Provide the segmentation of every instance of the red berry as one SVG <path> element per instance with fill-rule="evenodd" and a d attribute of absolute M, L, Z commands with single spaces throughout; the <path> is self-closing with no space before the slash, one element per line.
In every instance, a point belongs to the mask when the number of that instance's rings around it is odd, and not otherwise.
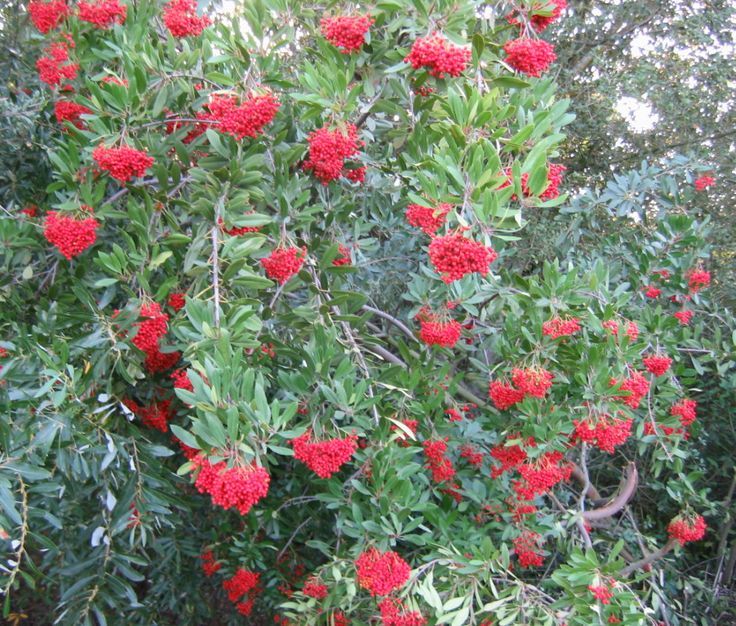
<path fill-rule="evenodd" d="M 339 471 L 341 467 L 351 459 L 357 447 L 357 435 L 350 435 L 342 439 L 338 438 L 316 441 L 311 440 L 312 432 L 309 430 L 289 443 L 293 446 L 295 458 L 303 462 L 321 478 L 329 478 L 334 474 Z"/>
<path fill-rule="evenodd" d="M 471 59 L 471 49 L 455 45 L 450 42 L 441 34 L 436 33 L 426 37 L 420 38 L 415 41 L 409 54 L 405 59 L 414 69 L 427 68 L 432 76 L 443 78 L 447 75 L 457 77 L 466 69 Z"/>
<path fill-rule="evenodd" d="M 193 0 L 172 0 L 164 6 L 163 13 L 163 21 L 165 26 L 174 37 L 180 38 L 199 35 L 212 21 L 206 16 L 197 16 L 197 3 Z"/>
<path fill-rule="evenodd" d="M 646 357 L 641 360 L 648 371 L 656 376 L 663 376 L 670 367 L 672 363 L 672 359 L 663 355 L 655 355 Z"/>
<path fill-rule="evenodd" d="M 70 62 L 69 51 L 70 45 L 65 42 L 56 42 L 51 44 L 44 49 L 44 55 L 36 61 L 36 67 L 39 73 L 39 79 L 52 87 L 61 85 L 66 81 L 70 81 L 76 78 L 79 67 L 79 64 Z"/>
<path fill-rule="evenodd" d="M 394 551 L 381 552 L 374 548 L 370 548 L 361 554 L 355 562 L 359 585 L 368 590 L 372 596 L 383 596 L 388 594 L 392 591 L 400 588 L 408 581 L 411 571 L 410 565 Z"/>
<path fill-rule="evenodd" d="M 78 255 L 95 243 L 96 239 L 96 232 L 100 225 L 96 219 L 89 217 L 82 219 L 77 219 L 52 210 L 47 214 L 44 224 L 44 237 L 59 250 L 62 255 L 69 260 Z M 92 209 L 83 205 L 82 208 L 91 213 Z"/>
<path fill-rule="evenodd" d="M 523 37 L 518 39 L 512 40 L 505 44 L 504 49 L 507 55 L 505 62 L 515 70 L 533 77 L 538 77 L 549 69 L 550 66 L 557 58 L 552 45 L 545 41 L 538 39 L 534 39 Z"/>
<path fill-rule="evenodd" d="M 58 123 L 62 124 L 63 122 L 68 121 L 78 128 L 82 129 L 86 127 L 84 122 L 81 118 L 81 114 L 89 114 L 93 111 L 83 105 L 70 101 L 64 100 L 60 100 L 55 103 L 54 108 L 56 118 Z"/>
<path fill-rule="evenodd" d="M 429 247 L 430 260 L 444 282 L 449 283 L 459 279 L 468 274 L 479 273 L 484 276 L 490 271 L 489 266 L 497 257 L 496 252 L 491 248 L 458 234 L 452 234 L 433 239 Z"/>
<path fill-rule="evenodd" d="M 31 20 L 36 28 L 44 35 L 57 26 L 70 12 L 65 0 L 52 0 L 45 2 L 42 0 L 31 0 L 28 6 L 28 10 Z"/>
<path fill-rule="evenodd" d="M 299 271 L 305 260 L 307 251 L 305 247 L 300 248 L 292 247 L 290 248 L 279 248 L 273 251 L 268 257 L 261 259 L 260 263 L 264 268 L 268 277 L 278 281 L 280 284 L 284 284 L 294 275 Z"/>
<path fill-rule="evenodd" d="M 351 170 L 345 170 L 345 160 L 357 154 L 362 143 L 357 137 L 357 128 L 351 124 L 346 124 L 344 131 L 339 129 L 333 130 L 323 127 L 314 131 L 308 136 L 309 154 L 303 165 L 304 171 L 311 171 L 324 186 L 346 174 Z"/>
<path fill-rule="evenodd" d="M 682 546 L 689 542 L 697 541 L 703 538 L 707 527 L 706 523 L 701 515 L 696 515 L 692 516 L 681 514 L 674 518 L 669 524 L 667 529 L 670 537 L 675 540 Z"/>
<path fill-rule="evenodd" d="M 694 181 L 695 190 L 702 191 L 706 189 L 711 186 L 715 185 L 716 181 L 714 177 L 708 176 L 701 176 Z"/>
<path fill-rule="evenodd" d="M 78 16 L 81 21 L 87 22 L 92 24 L 99 29 L 107 29 L 111 28 L 116 24 L 124 25 L 127 14 L 127 6 L 118 2 L 118 0 L 99 0 L 95 2 L 87 2 L 83 0 L 77 4 Z"/>
<path fill-rule="evenodd" d="M 320 26 L 322 34 L 331 44 L 340 49 L 343 54 L 358 52 L 365 42 L 365 36 L 375 20 L 366 15 L 357 15 L 355 16 L 347 16 L 325 17 L 321 19 Z"/>
<path fill-rule="evenodd" d="M 93 152 L 92 156 L 100 169 L 106 171 L 114 178 L 121 182 L 125 183 L 134 177 L 141 177 L 145 175 L 147 169 L 153 165 L 154 159 L 145 152 L 125 145 L 120 147 L 108 148 L 100 143 Z"/>
<path fill-rule="evenodd" d="M 264 467 L 253 464 L 247 465 L 239 465 L 229 468 L 223 460 L 213 466 L 203 454 L 200 454 L 191 461 L 199 470 L 195 483 L 195 486 L 200 493 L 209 493 L 214 504 L 225 509 L 236 508 L 241 515 L 246 515 L 255 504 L 267 495 L 271 478 Z"/>
<path fill-rule="evenodd" d="M 453 206 L 448 203 L 440 203 L 435 208 L 414 204 L 408 205 L 405 214 L 408 222 L 413 226 L 420 228 L 426 234 L 430 236 L 434 236 L 439 228 L 443 227 L 447 215 Z"/>

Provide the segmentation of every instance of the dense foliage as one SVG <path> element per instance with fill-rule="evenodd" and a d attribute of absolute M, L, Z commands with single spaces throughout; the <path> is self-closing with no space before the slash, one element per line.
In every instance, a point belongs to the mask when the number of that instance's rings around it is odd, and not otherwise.
<path fill-rule="evenodd" d="M 700 211 L 708 191 L 694 189 L 702 165 L 684 158 L 620 175 L 604 189 L 564 194 L 563 131 L 575 120 L 550 73 L 565 2 L 380 1 L 357 12 L 345 4 L 250 0 L 231 14 L 202 15 L 189 0 L 135 4 L 32 0 L 29 7 L 41 87 L 4 93 L 3 108 L 19 113 L 2 121 L 12 152 L 3 156 L 0 286 L 0 531 L 7 553 L 0 567 L 4 615 L 11 623 L 420 625 L 425 624 L 708 624 L 730 619 L 732 466 L 725 465 L 736 436 L 726 414 L 736 388 L 734 324 L 730 313 L 711 301 L 711 221 Z M 45 155 L 21 147 L 26 134 Z"/>

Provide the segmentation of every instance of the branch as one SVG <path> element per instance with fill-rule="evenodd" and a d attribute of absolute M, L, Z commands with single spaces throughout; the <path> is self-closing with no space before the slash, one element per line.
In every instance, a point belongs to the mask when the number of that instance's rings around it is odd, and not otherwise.
<path fill-rule="evenodd" d="M 573 462 L 573 468 L 571 473 L 571 477 L 578 481 L 581 485 L 585 486 L 586 482 L 583 472 L 579 466 Z M 601 496 L 599 492 L 593 484 L 589 482 L 587 490 L 584 489 L 583 494 L 592 500 L 601 500 Z"/>
<path fill-rule="evenodd" d="M 670 538 L 666 544 L 656 551 L 633 563 L 632 563 L 621 570 L 618 575 L 622 577 L 628 576 L 635 571 L 644 567 L 663 557 L 673 549 L 677 542 L 675 538 Z"/>
<path fill-rule="evenodd" d="M 412 340 L 416 340 L 415 334 L 401 321 L 389 314 L 376 308 L 364 304 L 361 309 L 367 312 L 369 312 L 388 321 L 400 330 L 408 337 Z"/>
<path fill-rule="evenodd" d="M 5 596 L 9 596 L 13 584 L 20 569 L 23 557 L 25 553 L 25 542 L 28 530 L 28 500 L 26 487 L 22 477 L 18 474 L 19 484 L 19 488 L 21 496 L 21 516 L 22 520 L 21 527 L 21 533 L 18 546 L 14 556 L 15 565 L 13 567 L 6 586 L 2 593 Z"/>
<path fill-rule="evenodd" d="M 366 108 L 357 120 L 355 124 L 356 128 L 361 128 L 366 121 L 369 116 L 374 105 L 379 100 L 383 93 L 383 87 L 377 91 L 372 99 L 368 103 Z"/>
<path fill-rule="evenodd" d="M 382 358 L 387 361 L 400 366 L 405 369 L 409 366 L 400 358 L 395 355 L 386 349 L 379 345 L 365 343 L 364 345 L 367 350 L 374 353 Z"/>
<path fill-rule="evenodd" d="M 614 515 L 623 509 L 633 496 L 637 488 L 638 482 L 638 473 L 634 463 L 629 463 L 625 469 L 622 484 L 617 495 L 609 504 L 599 508 L 583 512 L 583 518 L 588 521 L 605 519 Z"/>
<path fill-rule="evenodd" d="M 581 446 L 581 472 L 583 476 L 583 488 L 579 497 L 579 505 L 581 514 L 585 517 L 585 501 L 586 495 L 591 487 L 592 486 L 590 480 L 587 465 L 587 446 L 584 441 Z M 588 532 L 585 526 L 584 520 L 582 518 L 577 520 L 577 525 L 583 537 L 586 548 L 588 549 L 592 548 L 592 543 Z"/>

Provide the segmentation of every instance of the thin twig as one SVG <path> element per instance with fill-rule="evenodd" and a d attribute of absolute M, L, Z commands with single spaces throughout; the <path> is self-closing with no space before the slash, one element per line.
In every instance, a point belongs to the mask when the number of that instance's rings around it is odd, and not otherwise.
<path fill-rule="evenodd" d="M 220 327 L 221 307 L 220 303 L 219 256 L 219 244 L 218 235 L 220 226 L 219 225 L 222 207 L 227 193 L 227 185 L 215 204 L 215 215 L 214 224 L 211 232 L 212 244 L 212 275 L 215 309 L 214 316 L 215 326 L 218 330 Z"/>

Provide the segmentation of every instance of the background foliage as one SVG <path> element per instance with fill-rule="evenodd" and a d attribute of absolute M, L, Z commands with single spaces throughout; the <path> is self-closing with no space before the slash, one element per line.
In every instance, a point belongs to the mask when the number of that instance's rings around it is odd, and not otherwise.
<path fill-rule="evenodd" d="M 125 26 L 102 32 L 70 19 L 81 69 L 75 99 L 92 109 L 84 129 L 60 128 L 52 116 L 55 95 L 37 81 L 33 65 L 44 43 L 16 4 L 3 5 L 2 161 L 0 165 L 2 272 L 0 279 L 0 346 L 9 352 L 0 364 L 0 528 L 7 552 L 1 569 L 5 617 L 12 622 L 164 624 L 271 623 L 277 613 L 298 624 L 332 623 L 337 608 L 362 625 L 376 617 L 376 602 L 355 583 L 354 559 L 369 546 L 397 550 L 414 568 L 403 600 L 435 624 L 592 624 L 620 618 L 624 624 L 719 624 L 734 618 L 732 590 L 736 553 L 732 519 L 736 331 L 732 315 L 732 177 L 730 120 L 731 6 L 724 2 L 692 13 L 685 3 L 577 3 L 544 35 L 558 46 L 557 79 L 521 80 L 500 63 L 500 45 L 513 33 L 504 18 L 509 6 L 474 2 L 376 2 L 369 44 L 359 55 L 341 55 L 318 35 L 319 19 L 342 4 L 248 1 L 197 37 L 174 41 L 160 24 L 158 4 L 131 4 Z M 637 466 L 640 483 L 632 500 L 588 534 L 579 529 L 582 485 L 567 481 L 536 501 L 537 513 L 520 521 L 505 504 L 514 489 L 508 478 L 492 479 L 489 451 L 517 434 L 582 461 L 605 502 L 616 496 L 628 462 Z M 194 489 L 186 461 L 173 437 L 147 427 L 121 403 L 132 398 L 142 404 L 164 397 L 174 402 L 176 435 L 216 458 L 229 447 L 246 460 L 257 459 L 272 473 L 269 495 L 246 516 L 218 508 Z M 612 455 L 567 444 L 573 418 L 588 403 L 610 403 L 609 382 L 657 346 L 676 360 L 635 420 L 633 438 Z M 405 204 L 432 199 L 461 207 L 450 218 L 501 252 L 489 280 L 470 277 L 445 287 L 427 261 L 428 238 L 405 223 Z M 211 130 L 193 143 L 183 143 L 187 129 L 166 133 L 167 115 L 193 116 L 216 88 L 246 92 L 256 86 L 277 92 L 282 107 L 263 138 L 239 141 Z M 300 169 L 311 130 L 339 120 L 359 124 L 367 182 L 321 185 Z M 175 391 L 167 375 L 150 375 L 131 341 L 142 304 L 186 291 L 186 309 L 171 315 L 167 346 L 181 351 L 194 391 Z M 461 78 L 436 81 L 402 63 L 413 41 L 434 26 L 474 51 L 471 67 Z M 94 248 L 68 263 L 41 236 L 44 211 L 90 204 L 103 225 Z M 324 438 L 356 432 L 363 443 L 351 463 L 332 479 L 321 479 L 294 458 L 289 441 L 309 427 Z M 91 152 L 101 139 L 115 140 L 125 128 L 126 139 L 156 158 L 150 175 L 125 187 L 92 172 Z M 489 379 L 538 363 L 556 373 L 550 398 L 525 400 L 518 410 L 498 411 L 485 398 Z M 667 522 L 687 505 L 705 516 L 711 529 L 705 539 L 626 577 L 620 569 L 665 543 Z M 415 316 L 423 305 L 437 306 L 457 300 L 452 316 L 471 325 L 455 350 L 429 348 L 417 340 Z M 503 183 L 502 168 L 543 180 L 550 160 L 567 164 L 569 197 L 543 202 Z M 259 262 L 285 235 L 310 251 L 304 269 L 283 288 L 264 277 Z M 685 395 L 699 401 L 698 419 L 688 440 L 644 435 L 647 420 L 666 420 L 671 402 Z M 220 584 L 240 566 L 261 572 L 263 589 L 251 617 L 238 616 Z M 694 295 L 692 325 L 680 327 L 667 297 L 687 291 L 686 272 L 701 263 L 713 270 L 714 288 Z M 446 438 L 462 500 L 431 481 L 421 443 Z M 620 94 L 648 100 L 661 118 L 650 132 L 635 133 L 613 110 Z M 520 569 L 512 541 L 525 527 L 544 537 L 542 568 Z M 543 339 L 541 324 L 555 314 L 578 316 L 585 330 L 572 342 Z M 600 324 L 609 319 L 637 321 L 641 339 L 616 343 Z M 595 602 L 587 588 L 609 575 L 620 581 L 612 606 Z M 317 572 L 331 593 L 321 602 L 300 594 L 304 578 Z M 674 276 L 655 303 L 641 293 L 663 268 Z M 203 576 L 198 555 L 210 547 L 224 565 L 213 578 Z M 261 234 L 229 238 L 216 224 L 220 216 L 228 226 L 261 225 Z M 693 177 L 713 169 L 719 183 L 706 193 L 693 192 Z M 465 444 L 485 453 L 479 470 L 459 455 Z M 333 267 L 339 243 L 351 246 L 351 267 Z M 631 43 L 637 34 L 653 37 L 644 56 L 634 58 Z M 447 409 L 461 410 L 467 402 L 478 404 L 460 423 L 447 420 Z M 418 420 L 417 435 L 400 446 L 405 419 Z M 19 213 L 30 203 L 40 206 L 39 219 Z M 127 87 L 101 82 L 110 75 L 129 81 Z M 437 91 L 426 97 L 413 92 L 424 83 Z M 672 40 L 688 54 L 670 53 Z"/>

